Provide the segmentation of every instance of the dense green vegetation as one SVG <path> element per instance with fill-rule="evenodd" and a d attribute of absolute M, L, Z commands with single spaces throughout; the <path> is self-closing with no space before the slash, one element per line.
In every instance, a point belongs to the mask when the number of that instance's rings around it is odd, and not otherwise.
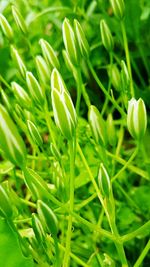
<path fill-rule="evenodd" d="M 36 1 L 18 0 L 14 1 L 0 0 L 0 7 L 0 266 L 7 267 L 31 267 L 35 266 L 44 267 L 52 266 L 57 267 L 75 267 L 79 266 L 90 267 L 120 266 L 124 267 L 133 266 L 149 266 L 150 260 L 150 219 L 150 133 L 149 129 L 150 77 L 150 34 L 149 30 L 150 20 L 150 5 L 148 0 L 86 0 L 54 1 L 48 0 Z"/>

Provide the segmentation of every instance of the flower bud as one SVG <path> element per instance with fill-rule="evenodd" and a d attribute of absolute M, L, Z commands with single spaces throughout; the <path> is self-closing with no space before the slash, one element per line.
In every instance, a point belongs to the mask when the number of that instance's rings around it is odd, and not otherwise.
<path fill-rule="evenodd" d="M 55 52 L 52 47 L 46 40 L 42 39 L 41 38 L 39 42 L 42 50 L 42 53 L 47 63 L 54 68 L 55 68 L 59 69 L 60 67 L 60 65 L 57 57 Z"/>
<path fill-rule="evenodd" d="M 14 164 L 20 167 L 22 167 L 25 165 L 26 157 L 26 148 L 22 138 L 20 135 L 16 126 L 10 117 L 8 113 L 5 108 L 1 105 L 0 106 L 0 147 L 4 153 L 8 160 L 9 160 Z"/>
<path fill-rule="evenodd" d="M 2 215 L 8 218 L 11 218 L 13 213 L 12 208 L 12 204 L 7 192 L 6 193 L 6 189 L 1 185 L 3 184 L 0 184 L 0 216 L 2 212 Z"/>
<path fill-rule="evenodd" d="M 57 88 L 57 89 L 60 93 L 64 91 L 67 91 L 67 89 L 64 81 L 62 77 L 56 68 L 54 68 L 51 75 L 51 86 L 52 90 L 56 88 Z"/>
<path fill-rule="evenodd" d="M 124 93 L 124 98 L 126 98 L 125 100 L 127 103 L 128 99 L 132 98 L 131 97 L 130 88 L 130 79 L 126 64 L 125 63 L 122 59 L 121 64 L 121 69 L 122 67 L 121 72 L 121 83 L 122 89 Z"/>
<path fill-rule="evenodd" d="M 12 106 L 8 97 L 6 93 L 2 88 L 1 90 L 1 94 L 3 102 L 9 112 L 12 110 Z"/>
<path fill-rule="evenodd" d="M 36 103 L 43 106 L 45 98 L 44 100 L 44 96 L 45 97 L 42 89 L 36 78 L 35 78 L 31 72 L 27 72 L 26 75 L 26 82 L 31 96 L 35 103 Z"/>
<path fill-rule="evenodd" d="M 40 200 L 38 200 L 37 203 L 37 211 L 40 219 L 42 223 L 42 225 L 44 225 L 46 227 L 47 231 L 51 233 L 52 235 L 52 236 L 56 237 L 57 236 L 58 228 L 58 222 L 56 216 L 52 210 L 47 204 Z"/>
<path fill-rule="evenodd" d="M 50 145 L 50 147 L 51 151 L 53 156 L 54 156 L 57 161 L 60 161 L 61 157 L 61 155 L 56 146 L 56 144 L 55 146 L 52 142 Z"/>
<path fill-rule="evenodd" d="M 61 92 L 54 88 L 51 93 L 52 97 L 52 104 L 54 115 L 54 117 L 56 124 L 62 133 L 68 140 L 72 139 L 73 136 L 75 132 L 77 122 L 77 118 L 74 106 L 73 105 L 71 98 L 68 92 L 65 91 Z"/>
<path fill-rule="evenodd" d="M 73 72 L 73 65 L 65 49 L 64 51 L 63 49 L 62 53 L 66 66 L 69 72 Z"/>
<path fill-rule="evenodd" d="M 102 145 L 100 146 L 105 146 L 107 142 L 107 138 L 106 129 L 105 123 L 100 113 L 97 108 L 93 105 L 91 105 L 89 109 L 88 116 L 89 123 L 96 143 Z"/>
<path fill-rule="evenodd" d="M 31 103 L 32 103 L 30 98 L 26 91 L 18 84 L 16 82 L 12 82 L 11 85 L 16 98 L 19 104 L 25 108 L 27 108 L 27 109 L 31 107 Z"/>
<path fill-rule="evenodd" d="M 115 16 L 118 20 L 122 20 L 124 16 L 125 11 L 125 7 L 124 0 L 110 0 L 111 5 Z"/>
<path fill-rule="evenodd" d="M 117 138 L 114 124 L 112 115 L 113 114 L 109 113 L 107 119 L 107 131 L 108 141 L 111 146 L 115 146 L 117 141 Z"/>
<path fill-rule="evenodd" d="M 36 172 L 31 169 L 27 168 L 26 167 L 23 171 L 25 182 L 27 186 L 33 195 L 36 199 L 42 199 L 40 198 L 44 199 L 48 196 L 49 192 L 48 191 L 48 187 L 46 183 Z"/>
<path fill-rule="evenodd" d="M 40 147 L 44 146 L 43 145 L 43 141 L 41 136 L 37 128 L 34 123 L 29 120 L 27 120 L 27 125 L 31 136 L 35 144 L 36 144 Z"/>
<path fill-rule="evenodd" d="M 90 48 L 87 40 L 83 30 L 79 22 L 75 19 L 74 20 L 74 28 L 77 40 L 80 50 L 82 56 L 86 58 L 90 57 L 89 56 Z"/>
<path fill-rule="evenodd" d="M 24 19 L 17 8 L 14 6 L 12 6 L 12 13 L 17 26 L 19 30 L 21 30 L 25 35 L 27 32 L 27 27 Z"/>
<path fill-rule="evenodd" d="M 140 97 L 139 100 L 137 100 L 134 98 L 132 98 L 128 103 L 127 120 L 127 126 L 130 133 L 132 137 L 138 140 L 141 140 L 144 136 L 146 130 L 147 124 L 147 119 L 146 108 L 144 102 Z"/>
<path fill-rule="evenodd" d="M 111 81 L 114 88 L 118 91 L 121 89 L 121 80 L 120 73 L 116 65 L 114 63 L 111 67 L 110 65 L 110 68 L 108 72 L 109 77 L 111 77 Z"/>
<path fill-rule="evenodd" d="M 46 236 L 41 222 L 37 215 L 33 213 L 32 216 L 32 227 L 36 237 L 36 239 L 39 241 L 37 242 L 44 243 L 45 239 L 45 235 Z"/>
<path fill-rule="evenodd" d="M 36 56 L 35 60 L 38 74 L 40 81 L 45 84 L 46 83 L 48 83 L 50 79 L 50 71 L 46 62 L 42 56 L 38 55 L 39 56 Z"/>
<path fill-rule="evenodd" d="M 102 193 L 104 197 L 108 197 L 109 199 L 111 188 L 111 184 L 109 176 L 102 162 L 100 165 L 100 166 L 98 174 L 98 181 L 101 192 Z"/>
<path fill-rule="evenodd" d="M 5 17 L 1 14 L 0 15 L 0 24 L 3 32 L 6 37 L 10 40 L 12 40 L 14 35 L 13 32 L 13 31 L 10 25 Z"/>
<path fill-rule="evenodd" d="M 70 21 L 66 18 L 65 17 L 62 28 L 63 34 L 63 39 L 65 47 L 66 50 L 72 62 L 72 64 L 77 65 L 79 64 L 79 53 L 77 47 L 77 43 L 74 32 L 70 24 Z"/>
<path fill-rule="evenodd" d="M 108 26 L 106 22 L 104 21 L 106 20 L 101 20 L 100 23 L 100 29 L 102 41 L 103 45 L 108 52 L 111 52 L 113 50 L 114 44 L 112 35 Z"/>
<path fill-rule="evenodd" d="M 23 62 L 23 61 L 20 56 L 17 50 L 11 45 L 11 55 L 13 59 L 17 65 L 21 75 L 22 75 L 23 78 L 25 78 L 26 74 L 26 68 Z"/>

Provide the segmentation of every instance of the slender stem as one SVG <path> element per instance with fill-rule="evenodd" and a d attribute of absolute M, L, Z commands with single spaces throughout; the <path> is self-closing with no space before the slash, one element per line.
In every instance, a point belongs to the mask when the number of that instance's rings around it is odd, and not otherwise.
<path fill-rule="evenodd" d="M 126 242 L 136 237 L 142 233 L 146 233 L 144 232 L 148 230 L 149 232 L 150 226 L 150 220 L 136 230 L 121 237 L 121 241 L 124 242 Z"/>
<path fill-rule="evenodd" d="M 110 93 L 111 86 L 112 80 L 112 72 L 113 58 L 113 54 L 111 51 L 109 55 L 110 57 L 110 74 L 108 86 L 108 93 Z M 108 96 L 107 96 L 104 103 L 101 114 L 103 115 L 104 114 L 107 107 L 109 101 Z"/>
<path fill-rule="evenodd" d="M 56 145 L 55 138 L 54 137 L 52 125 L 52 121 L 47 107 L 47 103 L 45 106 L 45 118 L 46 122 L 49 132 L 51 139 L 51 141 L 54 142 L 52 143 Z"/>
<path fill-rule="evenodd" d="M 130 87 L 131 97 L 134 97 L 134 90 L 133 85 L 132 72 L 130 60 L 130 56 L 129 51 L 127 38 L 125 26 L 123 21 L 119 22 L 121 23 L 121 28 L 123 37 L 124 47 L 126 59 L 127 65 L 128 70 L 130 78 Z"/>
<path fill-rule="evenodd" d="M 142 252 L 138 258 L 136 262 L 133 267 L 137 267 L 141 266 L 141 264 L 148 252 L 150 248 L 150 238 Z"/>
<path fill-rule="evenodd" d="M 71 140 L 69 143 L 70 161 L 70 202 L 69 211 L 68 226 L 66 240 L 66 247 L 63 264 L 63 267 L 67 267 L 70 266 L 70 258 L 71 244 L 72 226 L 72 221 L 73 217 L 72 215 L 74 208 L 74 177 L 75 159 L 75 140 Z"/>
<path fill-rule="evenodd" d="M 111 97 L 101 82 L 94 69 L 90 61 L 88 59 L 88 63 L 87 61 L 90 70 L 94 78 L 99 86 L 103 92 L 108 98 L 114 106 L 120 113 L 123 117 L 126 115 L 124 111 L 118 104 L 115 100 L 115 99 Z"/>
<path fill-rule="evenodd" d="M 82 92 L 82 81 L 81 72 L 79 68 L 77 68 L 77 94 L 76 107 L 76 111 L 79 116 L 80 109 L 80 105 Z"/>
<path fill-rule="evenodd" d="M 114 177 L 112 177 L 112 182 L 117 179 L 120 175 L 128 166 L 133 160 L 136 156 L 138 152 L 139 148 L 137 146 L 136 148 L 131 156 L 124 166 L 120 169 Z"/>

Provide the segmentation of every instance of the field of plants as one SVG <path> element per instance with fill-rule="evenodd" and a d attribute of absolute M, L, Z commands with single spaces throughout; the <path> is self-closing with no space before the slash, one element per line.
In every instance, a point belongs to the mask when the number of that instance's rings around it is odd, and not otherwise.
<path fill-rule="evenodd" d="M 0 267 L 131 267 L 150 267 L 150 130 L 149 126 L 150 98 L 150 0 L 144 0 L 37 0 L 0 0 L 0 7 Z"/>

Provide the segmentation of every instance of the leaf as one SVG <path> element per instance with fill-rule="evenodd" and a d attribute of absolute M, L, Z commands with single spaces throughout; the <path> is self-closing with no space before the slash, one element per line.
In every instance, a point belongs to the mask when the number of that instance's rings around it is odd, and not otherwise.
<path fill-rule="evenodd" d="M 18 236 L 17 235 L 6 220 L 0 217 L 0 266 L 7 267 L 34 267 L 33 260 L 30 258 L 28 258 L 23 255 L 20 247 L 19 244 Z"/>

